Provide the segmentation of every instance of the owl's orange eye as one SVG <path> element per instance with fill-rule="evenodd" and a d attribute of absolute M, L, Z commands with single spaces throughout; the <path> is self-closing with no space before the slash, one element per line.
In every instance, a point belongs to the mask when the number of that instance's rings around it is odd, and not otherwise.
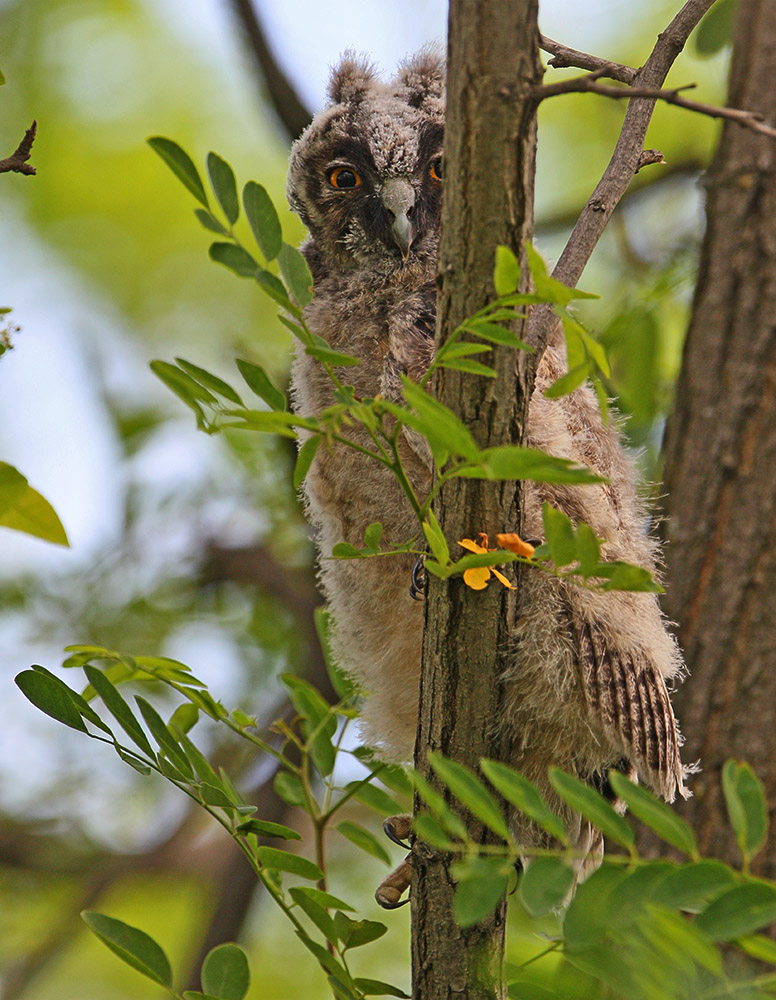
<path fill-rule="evenodd" d="M 329 172 L 328 177 L 329 182 L 334 188 L 341 189 L 353 189 L 359 187 L 362 183 L 360 175 L 356 171 L 349 167 L 337 167 Z"/>
<path fill-rule="evenodd" d="M 432 180 L 437 183 L 441 183 L 443 178 L 443 158 L 441 155 L 434 158 L 431 162 L 429 168 L 429 174 Z"/>

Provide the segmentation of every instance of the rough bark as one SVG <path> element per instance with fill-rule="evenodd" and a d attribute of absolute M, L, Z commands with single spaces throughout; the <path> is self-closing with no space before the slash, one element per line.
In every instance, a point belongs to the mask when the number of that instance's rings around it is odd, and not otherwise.
<path fill-rule="evenodd" d="M 674 698 L 687 740 L 686 759 L 701 758 L 702 773 L 692 782 L 695 796 L 684 809 L 698 833 L 701 850 L 733 862 L 739 859 L 733 835 L 725 821 L 719 773 L 724 760 L 732 755 L 750 762 L 764 781 L 770 802 L 776 802 L 776 755 L 772 752 L 776 712 L 776 334 L 776 141 L 726 123 L 708 178 L 707 225 L 676 408 L 667 430 L 665 478 L 668 496 L 668 612 L 679 624 L 679 634 L 692 676 Z M 772 0 L 748 0 L 739 7 L 729 94 L 730 105 L 762 112 L 772 125 L 776 118 L 776 6 Z M 772 840 L 760 860 L 760 871 L 776 878 L 776 841 Z"/>
<path fill-rule="evenodd" d="M 540 76 L 536 0 L 451 0 L 449 22 L 448 87 L 445 150 L 445 190 L 440 254 L 437 338 L 440 343 L 460 321 L 494 298 L 492 277 L 496 244 L 508 244 L 517 254 L 531 234 L 535 143 L 535 108 L 528 95 Z M 475 769 L 483 756 L 509 758 L 497 725 L 503 707 L 500 677 L 505 668 L 513 593 L 496 585 L 481 593 L 468 592 L 460 578 L 445 583 L 431 578 L 427 593 L 419 726 L 416 747 L 416 767 L 434 783 L 425 754 L 434 749 Z M 504 996 L 501 981 L 505 910 L 503 906 L 482 923 L 467 929 L 458 928 L 452 916 L 453 885 L 447 856 L 419 847 L 415 857 L 412 893 L 413 947 L 413 995 L 418 1000 L 459 997 L 477 1000 Z M 480 447 L 521 441 L 532 381 L 529 370 L 518 373 L 519 355 L 506 349 L 488 356 L 499 376 L 488 380 L 445 369 L 435 386 L 436 395 L 467 424 Z M 453 552 L 459 538 L 519 528 L 520 514 L 514 483 L 501 484 L 461 479 L 446 485 L 435 510 Z M 474 820 L 469 825 L 474 838 L 485 843 L 488 833 Z"/>

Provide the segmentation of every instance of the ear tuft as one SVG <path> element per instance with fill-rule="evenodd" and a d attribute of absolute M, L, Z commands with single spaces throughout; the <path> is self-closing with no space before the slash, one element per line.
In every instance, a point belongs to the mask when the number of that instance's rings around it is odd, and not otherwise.
<path fill-rule="evenodd" d="M 429 99 L 440 100 L 444 98 L 446 78 L 445 60 L 438 46 L 432 45 L 424 46 L 418 53 L 401 63 L 395 82 L 398 96 L 403 96 L 411 107 L 419 108 Z"/>
<path fill-rule="evenodd" d="M 332 69 L 328 87 L 328 97 L 334 103 L 359 102 L 371 88 L 376 78 L 376 72 L 374 64 L 364 55 L 358 55 L 352 50 L 346 50 L 337 66 Z"/>

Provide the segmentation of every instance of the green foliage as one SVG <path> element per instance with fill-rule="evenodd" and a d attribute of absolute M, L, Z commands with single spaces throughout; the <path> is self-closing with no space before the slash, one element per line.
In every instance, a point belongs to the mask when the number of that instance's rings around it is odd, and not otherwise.
<path fill-rule="evenodd" d="M 52 543 L 64 546 L 69 545 L 66 533 L 54 509 L 44 497 L 30 486 L 26 478 L 14 467 L 7 463 L 0 461 L 0 526 L 26 533 Z"/>

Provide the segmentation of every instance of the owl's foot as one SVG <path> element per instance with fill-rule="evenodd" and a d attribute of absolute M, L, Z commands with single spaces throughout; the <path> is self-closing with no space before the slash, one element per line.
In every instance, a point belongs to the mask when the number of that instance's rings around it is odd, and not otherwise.
<path fill-rule="evenodd" d="M 411 854 L 408 854 L 400 864 L 381 882 L 376 891 L 375 896 L 376 900 L 380 906 L 386 909 L 394 909 L 402 906 L 409 902 L 409 897 L 402 899 L 404 892 L 410 887 L 412 874 L 411 861 Z M 410 846 L 407 840 L 410 836 L 412 818 L 409 813 L 387 818 L 382 825 L 386 835 L 390 840 L 406 849 Z"/>

